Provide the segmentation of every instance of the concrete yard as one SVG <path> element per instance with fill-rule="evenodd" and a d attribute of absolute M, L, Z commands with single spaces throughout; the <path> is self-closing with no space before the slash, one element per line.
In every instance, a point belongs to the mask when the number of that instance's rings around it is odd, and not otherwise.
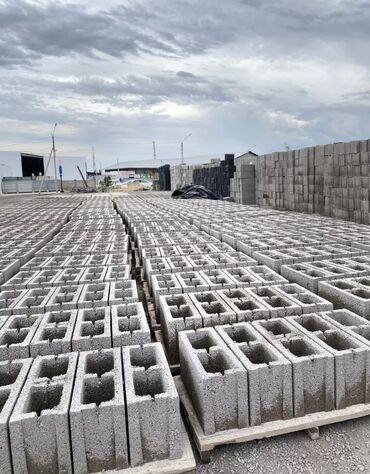
<path fill-rule="evenodd" d="M 370 472 L 370 226 L 317 215 L 248 206 L 225 201 L 172 200 L 166 191 L 124 194 L 0 196 L 0 473 L 75 473 L 112 472 L 173 474 L 180 473 L 333 473 Z"/>

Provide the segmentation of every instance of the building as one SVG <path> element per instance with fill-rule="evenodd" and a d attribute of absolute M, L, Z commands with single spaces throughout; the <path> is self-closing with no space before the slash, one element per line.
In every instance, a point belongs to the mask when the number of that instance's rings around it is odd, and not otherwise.
<path fill-rule="evenodd" d="M 54 178 L 54 168 L 53 159 L 50 160 L 49 167 L 46 173 L 47 162 L 49 157 L 37 154 L 25 153 L 13 151 L 0 151 L 0 177 L 26 178 L 46 175 Z M 86 176 L 85 166 L 86 158 L 79 156 L 56 156 L 57 165 L 57 173 L 59 178 L 59 165 L 62 165 L 63 180 L 80 180 L 81 178 L 77 166 L 79 166 L 85 178 Z"/>

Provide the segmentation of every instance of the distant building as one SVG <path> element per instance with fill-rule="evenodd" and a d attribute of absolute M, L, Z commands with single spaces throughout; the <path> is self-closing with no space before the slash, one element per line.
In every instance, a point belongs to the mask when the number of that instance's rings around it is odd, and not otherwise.
<path fill-rule="evenodd" d="M 42 176 L 45 174 L 47 176 L 54 177 L 54 166 L 53 159 L 51 159 L 48 170 L 46 171 L 48 156 L 37 154 L 26 153 L 11 151 L 0 151 L 0 177 L 11 177 L 15 178 L 24 177 L 22 178 Z M 66 180 L 80 180 L 81 177 L 77 167 L 78 165 L 85 177 L 86 173 L 85 168 L 85 157 L 77 156 L 57 156 L 56 158 L 57 166 L 57 173 L 59 178 L 59 165 L 62 165 L 63 179 Z"/>

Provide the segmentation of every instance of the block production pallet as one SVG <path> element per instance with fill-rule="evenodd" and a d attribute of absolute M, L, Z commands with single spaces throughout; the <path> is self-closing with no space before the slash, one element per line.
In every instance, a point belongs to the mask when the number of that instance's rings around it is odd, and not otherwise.
<path fill-rule="evenodd" d="M 319 439 L 319 427 L 350 420 L 370 415 L 370 404 L 361 404 L 355 405 L 342 409 L 329 412 L 321 412 L 309 414 L 302 417 L 285 420 L 279 420 L 241 429 L 234 429 L 218 432 L 211 435 L 205 435 L 184 385 L 180 376 L 173 377 L 179 394 L 182 410 L 189 427 L 197 450 L 202 462 L 209 462 L 211 454 L 214 448 L 218 446 L 230 444 L 236 444 L 301 431 L 306 431 L 311 439 Z"/>

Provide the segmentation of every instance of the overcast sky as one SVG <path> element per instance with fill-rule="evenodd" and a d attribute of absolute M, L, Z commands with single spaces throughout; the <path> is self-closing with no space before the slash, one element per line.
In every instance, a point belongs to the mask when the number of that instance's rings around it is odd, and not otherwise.
<path fill-rule="evenodd" d="M 253 150 L 259 154 L 283 149 L 285 144 L 295 147 L 370 137 L 370 2 L 351 0 L 114 0 L 62 1 L 0 0 L 0 150 L 17 150 L 46 153 L 50 145 L 50 135 L 54 122 L 58 122 L 57 145 L 59 154 L 91 156 L 91 146 L 95 145 L 97 160 L 107 165 L 114 162 L 152 157 L 152 140 L 156 141 L 158 158 L 179 157 L 181 138 L 192 133 L 185 143 L 185 154 L 189 156 Z"/>

